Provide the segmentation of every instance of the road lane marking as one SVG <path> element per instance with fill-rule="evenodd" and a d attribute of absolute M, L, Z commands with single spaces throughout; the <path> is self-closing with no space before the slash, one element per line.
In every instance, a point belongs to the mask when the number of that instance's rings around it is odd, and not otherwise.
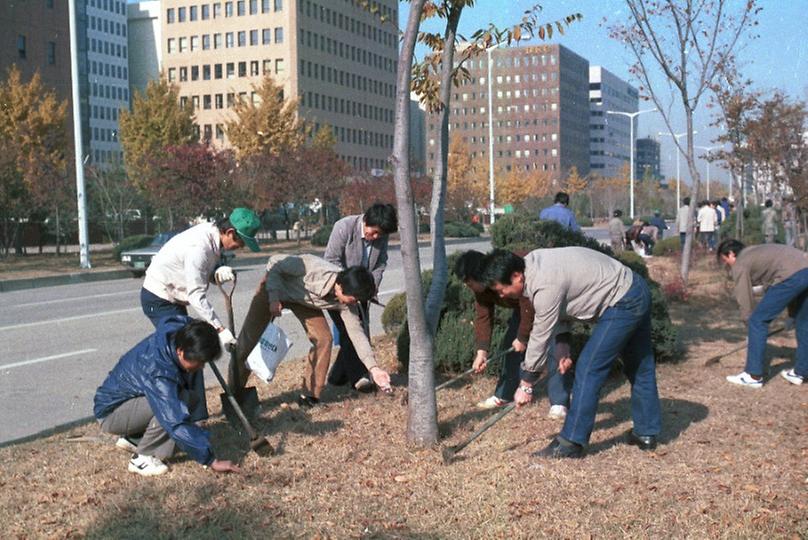
<path fill-rule="evenodd" d="M 122 291 L 124 292 L 107 293 L 88 296 L 65 298 L 20 304 L 9 306 L 12 307 L 22 307 L 35 306 L 59 303 L 75 301 L 76 300 L 89 300 L 89 299 L 115 296 L 132 295 L 133 291 Z"/>
<path fill-rule="evenodd" d="M 98 350 L 96 349 L 86 349 L 83 350 L 55 355 L 34 359 L 24 361 L 10 364 L 0 365 L 0 369 L 5 370 L 34 364 L 74 356 L 95 352 Z"/>
<path fill-rule="evenodd" d="M 60 323 L 86 319 L 97 317 L 101 317 L 109 315 L 113 315 L 137 311 L 141 311 L 140 307 L 132 308 L 95 313 L 57 319 L 12 325 L 0 327 L 0 331 L 7 330 L 12 330 L 32 327 L 50 324 L 60 324 Z"/>

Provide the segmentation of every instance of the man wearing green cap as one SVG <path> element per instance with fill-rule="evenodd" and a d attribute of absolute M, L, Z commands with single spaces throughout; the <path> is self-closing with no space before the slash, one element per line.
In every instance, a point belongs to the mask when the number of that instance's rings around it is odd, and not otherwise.
<path fill-rule="evenodd" d="M 187 315 L 187 305 L 193 307 L 200 317 L 216 328 L 223 346 L 235 343 L 235 338 L 217 316 L 206 295 L 209 283 L 213 281 L 225 282 L 234 279 L 232 267 L 219 265 L 223 250 L 234 250 L 247 246 L 251 251 L 260 252 L 255 236 L 260 227 L 260 221 L 255 212 L 246 208 L 235 208 L 229 216 L 214 223 L 203 223 L 190 228 L 170 239 L 156 254 L 147 270 L 141 293 L 141 303 L 143 311 L 155 327 L 161 319 L 174 315 Z"/>

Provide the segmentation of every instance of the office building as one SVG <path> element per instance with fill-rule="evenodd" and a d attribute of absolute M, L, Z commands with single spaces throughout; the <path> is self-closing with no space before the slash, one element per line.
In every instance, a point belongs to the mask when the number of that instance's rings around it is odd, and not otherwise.
<path fill-rule="evenodd" d="M 546 170 L 555 182 L 561 182 L 573 165 L 582 176 L 589 172 L 589 148 L 588 61 L 561 45 L 541 45 L 527 47 L 499 48 L 492 51 L 491 81 L 488 80 L 488 55 L 484 53 L 466 62 L 471 78 L 453 90 L 450 116 L 450 137 L 461 137 L 472 156 L 488 159 L 489 145 L 489 112 L 492 119 L 494 170 Z M 427 173 L 434 173 L 439 132 L 436 114 L 430 114 L 427 120 Z M 489 81 L 492 94 L 492 110 L 488 110 Z"/>
<path fill-rule="evenodd" d="M 417 98 L 411 98 L 409 106 L 410 131 L 409 138 L 409 149 L 410 169 L 414 172 L 421 174 L 425 174 L 426 158 L 426 114 L 424 109 L 419 102 Z"/>
<path fill-rule="evenodd" d="M 590 161 L 591 171 L 603 177 L 611 178 L 621 175 L 623 168 L 630 164 L 631 138 L 631 120 L 627 115 L 609 114 L 608 111 L 633 113 L 638 111 L 638 91 L 628 83 L 600 66 L 589 66 L 590 134 Z"/>
<path fill-rule="evenodd" d="M 646 178 L 658 181 L 662 181 L 660 143 L 651 137 L 636 139 L 635 158 L 635 178 L 641 180 Z"/>
<path fill-rule="evenodd" d="M 391 22 L 383 22 L 353 0 L 245 0 L 202 2 L 187 0 L 164 0 L 161 4 L 161 31 L 163 67 L 169 80 L 179 85 L 181 102 L 193 108 L 201 139 L 210 141 L 219 146 L 227 146 L 225 127 L 237 99 L 257 99 L 253 87 L 260 85 L 265 75 L 270 75 L 283 86 L 285 96 L 298 98 L 301 116 L 317 128 L 330 124 L 337 138 L 336 152 L 357 170 L 384 169 L 392 149 L 396 68 L 398 55 L 397 4 L 395 0 L 375 0 L 370 3 Z"/>
<path fill-rule="evenodd" d="M 161 11 L 160 0 L 150 0 L 128 5 L 128 15 L 129 79 L 130 90 L 143 92 L 149 81 L 159 78 L 162 67 L 161 27 L 160 16 Z"/>

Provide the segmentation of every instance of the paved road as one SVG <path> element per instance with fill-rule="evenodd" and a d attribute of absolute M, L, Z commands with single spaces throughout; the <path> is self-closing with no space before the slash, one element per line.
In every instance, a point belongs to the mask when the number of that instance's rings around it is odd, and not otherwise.
<path fill-rule="evenodd" d="M 93 392 L 120 356 L 152 331 L 152 327 L 140 310 L 139 293 L 142 281 L 137 278 L 34 289 L 0 294 L 0 439 L 0 444 L 33 435 L 42 431 L 91 416 Z M 234 296 L 234 307 L 237 325 L 241 322 L 260 276 L 263 265 L 240 268 L 239 286 Z M 391 253 L 380 296 L 382 303 L 404 288 L 399 249 L 393 249 Z M 301 357 L 309 348 L 302 327 L 290 313 L 280 318 L 281 325 L 295 343 L 289 358 Z M 485 251 L 491 246 L 487 240 L 447 245 L 447 252 L 472 248 Z M 373 307 L 371 311 L 373 334 L 381 333 L 381 308 Z M 214 307 L 222 317 L 226 316 L 220 294 L 212 289 L 211 294 Z M 422 268 L 431 268 L 430 250 L 424 247 L 420 252 Z M 209 384 L 216 380 L 208 373 Z"/>

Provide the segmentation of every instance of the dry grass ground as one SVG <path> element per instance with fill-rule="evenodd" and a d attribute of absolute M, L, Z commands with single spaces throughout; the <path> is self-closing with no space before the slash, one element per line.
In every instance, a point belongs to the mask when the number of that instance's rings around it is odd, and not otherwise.
<path fill-rule="evenodd" d="M 242 461 L 241 475 L 217 476 L 181 456 L 170 462 L 170 473 L 150 480 L 126 472 L 127 455 L 113 449 L 112 440 L 66 443 L 68 435 L 100 436 L 93 423 L 47 438 L 0 449 L 0 521 L 4 537 L 177 538 L 530 538 L 536 537 L 767 538 L 805 538 L 808 533 L 808 386 L 791 386 L 775 373 L 792 362 L 795 345 L 793 331 L 771 339 L 772 377 L 761 391 L 736 388 L 723 381 L 725 375 L 742 370 L 744 354 L 732 355 L 714 367 L 704 367 L 704 359 L 729 348 L 744 338 L 734 303 L 719 272 L 705 259 L 693 271 L 694 288 L 688 304 L 674 304 L 671 310 L 688 350 L 680 362 L 657 367 L 664 425 L 659 448 L 650 454 L 623 444 L 623 434 L 631 427 L 629 386 L 621 376 L 612 377 L 604 389 L 595 429 L 586 459 L 567 462 L 536 460 L 529 453 L 544 447 L 561 425 L 547 418 L 547 400 L 508 415 L 449 465 L 443 465 L 439 449 L 413 450 L 404 441 L 407 410 L 398 396 L 358 396 L 341 389 L 328 388 L 324 404 L 307 413 L 292 404 L 302 368 L 299 362 L 289 362 L 270 386 L 259 384 L 263 411 L 259 423 L 279 450 L 274 458 L 246 454 L 246 443 L 219 416 L 208 422 L 219 456 Z M 488 415 L 474 410 L 473 402 L 490 394 L 494 380 L 479 377 L 439 393 L 439 422 L 444 444 L 455 444 L 468 436 Z M 663 281 L 674 275 L 672 260 L 654 260 L 651 273 Z M 387 365 L 393 365 L 394 344 L 388 339 L 378 343 Z M 212 390 L 208 397 L 212 414 L 219 412 L 219 398 Z"/>

